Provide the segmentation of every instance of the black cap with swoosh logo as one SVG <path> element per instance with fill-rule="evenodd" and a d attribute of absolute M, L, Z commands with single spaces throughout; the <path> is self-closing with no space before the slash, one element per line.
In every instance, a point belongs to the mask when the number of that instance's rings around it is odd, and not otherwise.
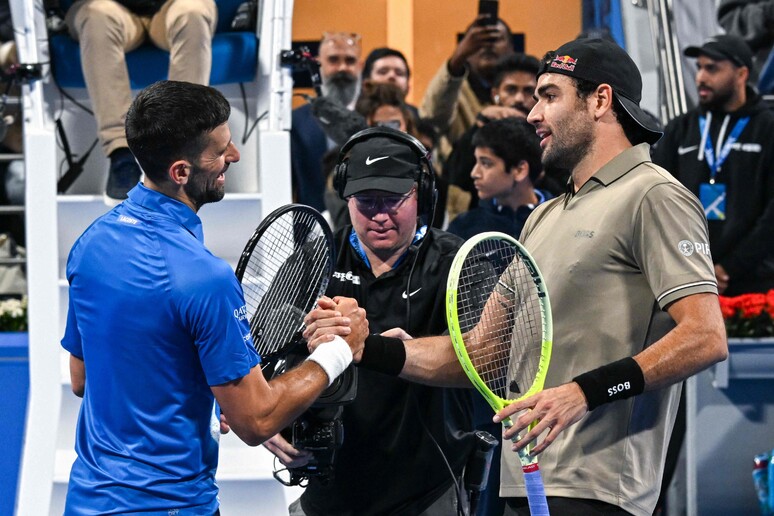
<path fill-rule="evenodd" d="M 378 190 L 396 194 L 404 194 L 410 191 L 415 184 L 417 171 L 421 166 L 418 156 L 410 147 L 391 138 L 376 136 L 363 141 L 353 146 L 348 159 L 346 185 L 342 196 L 347 197 L 368 190 Z"/>

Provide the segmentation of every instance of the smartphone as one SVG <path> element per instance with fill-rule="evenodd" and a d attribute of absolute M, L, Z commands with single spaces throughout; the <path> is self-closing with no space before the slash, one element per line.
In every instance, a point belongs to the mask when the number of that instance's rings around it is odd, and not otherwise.
<path fill-rule="evenodd" d="M 479 25 L 496 25 L 498 21 L 498 0 L 479 0 L 478 13 L 479 16 L 486 15 L 486 18 L 479 21 Z"/>

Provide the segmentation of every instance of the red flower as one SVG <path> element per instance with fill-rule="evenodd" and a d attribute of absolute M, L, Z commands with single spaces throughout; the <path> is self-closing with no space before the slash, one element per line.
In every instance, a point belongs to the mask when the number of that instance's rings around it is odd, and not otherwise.
<path fill-rule="evenodd" d="M 766 298 L 766 310 L 771 318 L 774 319 L 774 289 L 767 291 Z"/>
<path fill-rule="evenodd" d="M 759 293 L 753 293 L 732 297 L 719 296 L 719 303 L 722 315 L 724 319 L 728 337 L 754 338 L 774 336 L 774 288 L 765 294 Z"/>
<path fill-rule="evenodd" d="M 734 303 L 735 298 L 732 298 L 724 296 L 719 296 L 719 302 L 722 315 L 725 320 L 734 316 L 736 312 L 735 301 Z"/>
<path fill-rule="evenodd" d="M 766 307 L 766 295 L 764 294 L 753 293 L 740 296 L 739 308 L 741 309 L 743 317 L 750 318 L 757 317 L 763 312 Z"/>

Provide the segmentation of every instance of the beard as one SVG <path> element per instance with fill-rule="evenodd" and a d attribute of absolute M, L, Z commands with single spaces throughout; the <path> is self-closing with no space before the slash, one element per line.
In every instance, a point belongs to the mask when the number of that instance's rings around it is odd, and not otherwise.
<path fill-rule="evenodd" d="M 204 204 L 218 202 L 223 199 L 225 192 L 225 185 L 217 183 L 217 178 L 219 174 L 213 174 L 194 166 L 189 182 L 184 185 L 184 191 L 197 208 L 201 208 Z"/>
<path fill-rule="evenodd" d="M 562 134 L 562 139 L 557 139 L 557 134 L 552 131 L 553 143 L 543 151 L 542 162 L 545 169 L 557 169 L 566 170 L 572 172 L 575 168 L 586 156 L 590 151 L 593 140 L 591 127 L 585 126 L 579 121 L 572 121 L 568 124 L 564 124 Z"/>
<path fill-rule="evenodd" d="M 359 93 L 359 89 L 360 83 L 358 77 L 349 73 L 344 71 L 340 71 L 335 73 L 327 78 L 323 80 L 322 88 L 323 94 L 326 98 L 346 107 L 356 99 Z"/>
<path fill-rule="evenodd" d="M 734 94 L 734 90 L 731 88 L 725 88 L 721 89 L 714 89 L 712 95 L 706 99 L 699 98 L 699 104 L 703 107 L 709 110 L 723 110 L 728 103 L 732 98 Z"/>

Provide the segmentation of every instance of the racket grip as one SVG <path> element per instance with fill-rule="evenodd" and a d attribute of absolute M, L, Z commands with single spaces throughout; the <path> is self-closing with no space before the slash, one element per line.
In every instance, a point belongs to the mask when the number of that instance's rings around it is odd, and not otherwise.
<path fill-rule="evenodd" d="M 537 463 L 523 468 L 523 473 L 525 481 L 525 487 L 531 516 L 549 516 L 549 511 L 542 478 Z"/>

